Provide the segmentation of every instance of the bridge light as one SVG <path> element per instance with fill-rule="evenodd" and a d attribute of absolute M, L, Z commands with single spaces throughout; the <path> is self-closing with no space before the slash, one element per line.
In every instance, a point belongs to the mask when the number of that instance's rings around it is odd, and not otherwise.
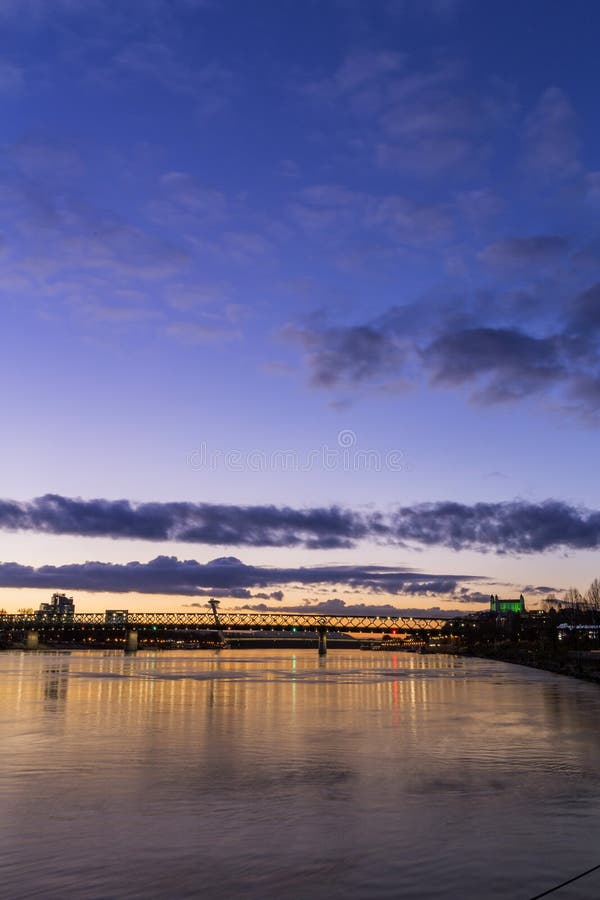
<path fill-rule="evenodd" d="M 293 633 L 294 632 L 298 631 L 297 630 L 297 629 L 294 625 L 292 628 Z"/>

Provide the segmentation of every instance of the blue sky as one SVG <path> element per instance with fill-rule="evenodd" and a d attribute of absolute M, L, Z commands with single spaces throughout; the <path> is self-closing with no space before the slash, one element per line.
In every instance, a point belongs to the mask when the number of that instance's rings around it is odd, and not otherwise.
<path fill-rule="evenodd" d="M 597 121 L 599 11 L 589 2 L 476 2 L 469 0 L 321 0 L 243 3 L 233 0 L 0 0 L 0 275 L 3 411 L 0 601 L 7 609 L 38 604 L 52 588 L 70 590 L 83 610 L 119 603 L 134 608 L 181 608 L 215 592 L 227 603 L 282 607 L 309 603 L 477 610 L 492 590 L 508 596 L 524 590 L 531 606 L 551 590 L 586 586 L 596 576 L 600 526 L 597 468 L 600 401 L 600 137 Z"/>

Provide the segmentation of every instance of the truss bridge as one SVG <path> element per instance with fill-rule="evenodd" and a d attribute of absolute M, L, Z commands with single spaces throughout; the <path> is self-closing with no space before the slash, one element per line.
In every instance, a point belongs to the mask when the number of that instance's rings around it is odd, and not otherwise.
<path fill-rule="evenodd" d="M 325 615 L 311 613 L 257 612 L 232 612 L 220 610 L 218 614 L 221 631 L 236 630 L 318 631 L 323 629 L 349 633 L 405 633 L 440 631 L 449 620 L 442 618 L 421 618 L 409 616 Z M 172 612 L 143 612 L 109 611 L 102 613 L 78 613 L 68 616 L 53 616 L 38 612 L 12 615 L 6 614 L 0 615 L 0 628 L 34 628 L 39 631 L 58 626 L 84 630 L 88 628 L 109 627 L 119 627 L 139 630 L 200 629 L 215 628 L 214 613 L 209 610 L 188 613 Z"/>

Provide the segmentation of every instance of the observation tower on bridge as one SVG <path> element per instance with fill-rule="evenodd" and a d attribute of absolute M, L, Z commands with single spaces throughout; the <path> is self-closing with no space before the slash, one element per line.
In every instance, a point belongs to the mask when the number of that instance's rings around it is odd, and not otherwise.
<path fill-rule="evenodd" d="M 228 643 L 225 638 L 222 631 L 221 624 L 219 619 L 218 608 L 221 602 L 211 597 L 207 605 L 211 607 L 217 631 L 219 642 L 219 646 L 223 647 L 227 647 Z"/>

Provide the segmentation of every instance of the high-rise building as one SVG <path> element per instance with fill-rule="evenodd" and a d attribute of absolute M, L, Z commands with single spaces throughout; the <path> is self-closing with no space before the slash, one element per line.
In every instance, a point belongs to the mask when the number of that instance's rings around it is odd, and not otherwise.
<path fill-rule="evenodd" d="M 50 603 L 41 603 L 39 609 L 38 614 L 46 617 L 50 616 L 55 617 L 72 617 L 75 612 L 75 606 L 73 598 L 61 593 L 53 593 Z"/>

